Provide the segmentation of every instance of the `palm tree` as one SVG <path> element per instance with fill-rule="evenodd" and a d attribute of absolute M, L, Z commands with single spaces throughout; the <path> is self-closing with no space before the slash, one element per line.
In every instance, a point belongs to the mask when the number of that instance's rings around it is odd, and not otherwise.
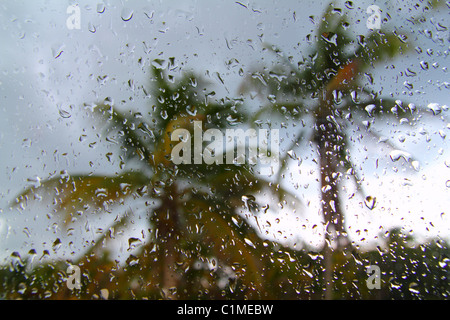
<path fill-rule="evenodd" d="M 374 82 L 369 70 L 378 64 L 403 53 L 407 50 L 406 36 L 395 31 L 373 30 L 367 36 L 360 35 L 355 38 L 351 36 L 348 29 L 350 25 L 345 16 L 330 3 L 314 36 L 308 35 L 308 40 L 314 45 L 307 57 L 295 64 L 292 57 L 287 57 L 275 46 L 266 45 L 266 49 L 272 51 L 282 62 L 273 67 L 253 72 L 241 87 L 242 92 L 256 91 L 259 96 L 269 100 L 257 113 L 253 121 L 257 122 L 269 115 L 282 117 L 303 125 L 290 146 L 285 149 L 289 151 L 285 156 L 278 176 L 282 176 L 292 150 L 301 146 L 305 137 L 316 146 L 320 174 L 321 206 L 325 228 L 324 262 L 326 289 L 325 298 L 332 298 L 332 279 L 333 273 L 332 250 L 339 250 L 352 245 L 347 238 L 340 188 L 345 176 L 350 176 L 355 182 L 368 207 L 373 208 L 375 199 L 363 193 L 357 168 L 350 158 L 351 132 L 359 131 L 376 137 L 376 133 L 369 128 L 376 118 L 409 118 L 417 110 L 413 103 L 407 106 L 399 100 L 392 97 L 383 97 L 369 87 Z M 395 148 L 389 141 L 385 141 L 390 147 Z M 312 129 L 305 128 L 308 124 Z"/>
<path fill-rule="evenodd" d="M 23 192 L 17 198 L 15 205 L 24 206 L 33 199 L 42 198 L 52 199 L 56 219 L 69 228 L 89 214 L 103 214 L 124 211 L 116 216 L 113 222 L 77 260 L 68 262 L 81 266 L 85 270 L 81 297 L 88 297 L 102 287 L 109 288 L 111 298 L 131 297 L 176 298 L 239 296 L 246 297 L 269 297 L 277 292 L 268 288 L 276 285 L 285 266 L 277 256 L 286 254 L 271 250 L 245 217 L 239 213 L 245 207 L 250 218 L 260 208 L 255 195 L 265 192 L 280 196 L 284 191 L 258 178 L 250 164 L 225 164 L 221 165 L 193 164 L 175 164 L 171 160 L 171 153 L 175 144 L 170 137 L 175 129 L 185 129 L 192 132 L 195 121 L 200 121 L 205 128 L 223 129 L 245 123 L 245 115 L 238 112 L 240 100 L 210 102 L 210 93 L 203 82 L 192 74 L 185 74 L 177 82 L 162 69 L 163 61 L 155 60 L 151 80 L 155 102 L 148 110 L 140 112 L 127 111 L 123 112 L 115 108 L 110 97 L 94 105 L 87 105 L 97 122 L 103 125 L 106 139 L 120 145 L 120 172 L 112 176 L 89 174 L 71 175 L 65 172 Z M 127 258 L 124 275 L 118 272 L 119 266 L 109 258 L 107 244 L 116 238 L 116 233 L 130 226 L 137 217 L 132 210 L 122 210 L 126 199 L 139 200 L 145 204 L 149 234 L 127 239 L 130 248 L 138 246 L 137 251 L 132 251 Z M 61 284 L 57 297 L 71 297 L 70 292 Z M 143 285 L 131 292 L 127 285 L 136 281 Z"/>

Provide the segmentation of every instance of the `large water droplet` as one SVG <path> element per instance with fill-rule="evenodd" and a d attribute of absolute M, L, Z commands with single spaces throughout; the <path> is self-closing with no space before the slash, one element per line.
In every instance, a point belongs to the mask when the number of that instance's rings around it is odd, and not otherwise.
<path fill-rule="evenodd" d="M 104 3 L 101 3 L 97 4 L 97 13 L 101 13 L 105 12 L 105 10 L 106 8 Z"/>
<path fill-rule="evenodd" d="M 364 204 L 365 202 L 366 207 L 370 209 L 371 210 L 373 210 L 375 208 L 376 204 L 376 197 L 368 196 L 365 199 Z"/>
<path fill-rule="evenodd" d="M 123 8 L 121 13 L 121 17 L 123 21 L 128 21 L 132 19 L 134 13 L 132 9 L 127 8 Z"/>
<path fill-rule="evenodd" d="M 401 158 L 404 158 L 404 160 L 409 161 L 411 158 L 411 154 L 408 153 L 408 152 L 400 150 L 394 150 L 390 152 L 390 157 L 392 161 L 397 161 Z"/>
<path fill-rule="evenodd" d="M 365 109 L 369 116 L 369 117 L 373 117 L 373 112 L 376 108 L 376 105 L 374 104 L 370 104 L 366 106 Z"/>
<path fill-rule="evenodd" d="M 128 240 L 129 248 L 127 250 L 129 251 L 134 249 L 142 244 L 142 242 L 139 238 L 131 237 Z"/>
<path fill-rule="evenodd" d="M 100 290 L 100 295 L 102 299 L 107 300 L 109 296 L 109 292 L 108 289 L 105 288 Z"/>
<path fill-rule="evenodd" d="M 415 160 L 411 162 L 411 164 L 413 168 L 415 171 L 419 171 L 420 169 L 420 165 L 419 161 Z"/>
<path fill-rule="evenodd" d="M 256 247 L 253 242 L 249 239 L 248 238 L 244 238 L 245 243 L 250 246 L 256 249 Z"/>
<path fill-rule="evenodd" d="M 427 107 L 433 114 L 434 115 L 440 114 L 442 110 L 439 104 L 435 103 L 429 103 Z"/>
<path fill-rule="evenodd" d="M 166 110 L 162 110 L 160 113 L 160 114 L 162 118 L 162 119 L 166 120 L 168 118 L 168 114 Z"/>
<path fill-rule="evenodd" d="M 251 210 L 252 204 L 256 199 L 255 198 L 253 195 L 243 195 L 241 198 L 244 203 L 245 207 L 247 210 Z"/>

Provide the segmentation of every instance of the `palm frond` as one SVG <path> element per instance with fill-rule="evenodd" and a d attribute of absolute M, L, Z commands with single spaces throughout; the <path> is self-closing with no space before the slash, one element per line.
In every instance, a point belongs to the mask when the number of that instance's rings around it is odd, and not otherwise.
<path fill-rule="evenodd" d="M 137 197 L 142 196 L 143 188 L 149 182 L 149 178 L 139 172 L 126 172 L 120 175 L 111 177 L 96 175 L 71 175 L 63 174 L 59 177 L 52 178 L 42 182 L 38 187 L 30 187 L 21 193 L 16 197 L 16 201 L 12 204 L 14 207 L 25 206 L 34 199 L 53 199 L 51 204 L 56 212 L 66 212 L 63 221 L 67 224 L 76 219 L 76 215 L 82 215 L 84 211 L 109 211 L 109 208 L 132 196 Z"/>

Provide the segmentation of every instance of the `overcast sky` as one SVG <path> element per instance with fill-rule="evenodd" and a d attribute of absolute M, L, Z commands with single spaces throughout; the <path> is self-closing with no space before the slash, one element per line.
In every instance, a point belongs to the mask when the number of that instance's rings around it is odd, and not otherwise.
<path fill-rule="evenodd" d="M 193 71 L 211 81 L 219 96 L 235 97 L 242 78 L 238 73 L 241 68 L 247 74 L 256 65 L 270 65 L 276 60 L 262 49 L 263 42 L 278 45 L 286 54 L 298 59 L 308 54 L 307 35 L 314 32 L 327 2 L 295 1 L 203 1 L 4 1 L 0 3 L 0 144 L 1 151 L 0 166 L 0 251 L 8 257 L 13 251 L 34 247 L 47 247 L 41 240 L 57 238 L 45 217 L 50 208 L 34 208 L 20 213 L 9 209 L 8 202 L 25 187 L 34 184 L 56 171 L 110 173 L 118 172 L 118 164 L 105 162 L 105 154 L 112 149 L 100 143 L 101 138 L 86 117 L 83 102 L 91 103 L 111 96 L 118 108 L 139 109 L 149 105 L 140 88 L 148 87 L 149 67 L 153 59 L 175 57 L 178 68 L 174 72 Z M 450 155 L 448 149 L 450 126 L 444 113 L 419 122 L 412 127 L 399 123 L 375 126 L 380 133 L 393 140 L 398 147 L 411 153 L 421 163 L 418 173 L 400 161 L 393 163 L 389 157 L 390 150 L 381 144 L 360 146 L 354 151 L 364 173 L 365 188 L 378 199 L 376 209 L 368 210 L 357 196 L 348 201 L 347 218 L 350 234 L 355 241 L 366 243 L 376 240 L 379 233 L 394 225 L 402 226 L 418 237 L 437 236 L 449 239 Z M 379 4 L 384 16 L 391 16 L 388 25 L 409 33 L 417 48 L 412 53 L 374 71 L 375 86 L 386 95 L 414 101 L 423 107 L 431 103 L 448 106 L 448 7 L 444 6 L 421 26 L 415 26 L 406 19 L 419 13 L 413 9 L 414 2 L 392 2 L 388 8 L 384 1 L 353 1 L 350 17 L 355 34 L 366 33 L 367 7 L 371 4 Z M 284 242 L 294 243 L 302 239 L 313 245 L 321 240 L 321 231 L 318 211 L 317 174 L 313 150 L 308 148 L 295 154 L 302 161 L 293 160 L 283 184 L 297 193 L 308 206 L 302 213 L 280 212 L 278 225 L 268 230 L 268 236 Z M 80 4 L 81 29 L 68 30 L 66 23 L 69 15 L 66 10 L 71 4 Z M 409 77 L 407 69 L 414 71 L 416 77 Z M 134 81 L 134 90 L 127 85 L 130 79 Z M 347 192 L 349 197 L 353 192 L 349 184 Z M 422 70 L 426 62 L 429 70 Z M 298 215 L 297 224 L 291 222 Z M 413 84 L 412 90 L 405 81 Z"/>

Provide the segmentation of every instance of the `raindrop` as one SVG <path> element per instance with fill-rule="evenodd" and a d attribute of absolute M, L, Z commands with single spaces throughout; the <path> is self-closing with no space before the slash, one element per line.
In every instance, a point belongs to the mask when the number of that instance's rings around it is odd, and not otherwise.
<path fill-rule="evenodd" d="M 415 171 L 419 171 L 420 169 L 420 165 L 419 161 L 415 160 L 411 162 L 411 164 L 413 168 Z"/>
<path fill-rule="evenodd" d="M 95 25 L 90 22 L 89 22 L 88 26 L 88 30 L 92 33 L 95 33 L 96 32 L 96 28 Z"/>
<path fill-rule="evenodd" d="M 196 116 L 197 114 L 197 110 L 195 106 L 192 106 L 188 105 L 190 106 L 186 106 L 186 110 L 188 114 L 192 116 Z"/>
<path fill-rule="evenodd" d="M 267 96 L 267 98 L 270 102 L 275 104 L 276 102 L 276 96 L 272 94 L 271 94 Z"/>
<path fill-rule="evenodd" d="M 365 202 L 366 207 L 370 209 L 371 210 L 373 210 L 375 208 L 376 204 L 376 197 L 368 196 L 365 199 L 364 204 Z"/>
<path fill-rule="evenodd" d="M 25 266 L 24 265 L 24 263 L 21 258 L 20 254 L 16 251 L 11 254 L 11 259 L 12 267 L 16 268 Z"/>
<path fill-rule="evenodd" d="M 71 115 L 68 111 L 61 109 L 59 109 L 59 115 L 63 118 L 70 118 L 71 116 Z"/>
<path fill-rule="evenodd" d="M 234 224 L 238 227 L 242 226 L 241 225 L 238 220 L 234 217 L 231 218 Z"/>
<path fill-rule="evenodd" d="M 356 91 L 352 91 L 350 95 L 351 95 L 351 98 L 354 103 L 357 104 L 359 103 L 359 97 L 357 92 Z"/>
<path fill-rule="evenodd" d="M 138 264 L 139 262 L 139 258 L 136 257 L 132 255 L 130 255 L 128 259 L 127 258 L 126 262 L 129 266 L 133 266 Z"/>
<path fill-rule="evenodd" d="M 193 88 L 197 87 L 197 83 L 198 84 L 196 79 L 194 78 L 190 78 L 190 84 Z"/>
<path fill-rule="evenodd" d="M 239 124 L 241 122 L 239 117 L 236 115 L 230 115 L 232 114 L 228 115 L 226 119 L 229 125 L 231 126 Z"/>
<path fill-rule="evenodd" d="M 428 63 L 424 61 L 420 61 L 420 65 L 423 70 L 428 70 L 429 67 Z"/>
<path fill-rule="evenodd" d="M 252 203 L 253 202 L 256 200 L 254 196 L 252 195 L 243 195 L 241 198 L 244 203 L 246 209 L 249 210 L 251 209 Z"/>
<path fill-rule="evenodd" d="M 316 252 L 312 252 L 308 253 L 308 256 L 314 261 L 318 259 L 318 258 L 322 258 L 324 257 L 320 254 Z"/>
<path fill-rule="evenodd" d="M 366 106 L 365 109 L 369 116 L 369 117 L 373 117 L 373 111 L 375 110 L 376 106 L 377 105 L 371 104 L 370 104 Z"/>
<path fill-rule="evenodd" d="M 404 160 L 409 161 L 411 157 L 411 153 L 410 155 L 408 152 L 400 150 L 393 150 L 392 152 L 391 150 L 390 156 L 391 160 L 395 162 L 399 160 L 401 158 L 406 159 Z"/>
<path fill-rule="evenodd" d="M 129 251 L 134 249 L 139 246 L 139 245 L 143 243 L 142 242 L 139 238 L 131 237 L 128 239 L 129 248 L 127 250 Z"/>
<path fill-rule="evenodd" d="M 107 189 L 103 188 L 99 188 L 95 190 L 95 194 L 97 198 L 106 198 L 108 194 L 108 193 Z"/>
<path fill-rule="evenodd" d="M 58 237 L 53 243 L 52 247 L 53 251 L 57 252 L 56 251 L 61 247 L 61 243 L 62 244 L 60 239 Z"/>
<path fill-rule="evenodd" d="M 403 85 L 408 89 L 411 90 L 413 89 L 413 84 L 408 81 L 404 81 Z"/>
<path fill-rule="evenodd" d="M 97 13 L 104 13 L 106 8 L 104 3 L 101 3 L 97 4 Z"/>
<path fill-rule="evenodd" d="M 411 282 L 409 286 L 409 291 L 415 294 L 419 294 L 420 292 L 416 289 L 418 288 L 418 284 L 414 282 Z"/>
<path fill-rule="evenodd" d="M 438 103 L 431 103 L 427 105 L 428 110 L 429 110 L 434 114 L 432 115 L 436 115 L 441 113 L 442 109 Z"/>
<path fill-rule="evenodd" d="M 102 299 L 107 300 L 109 296 L 109 292 L 108 289 L 105 288 L 100 290 L 100 295 Z"/>
<path fill-rule="evenodd" d="M 335 90 L 334 90 L 332 94 L 333 94 L 333 98 L 334 102 L 336 105 L 340 105 L 341 104 L 343 99 L 343 95 L 341 91 Z"/>
<path fill-rule="evenodd" d="M 351 1 L 347 1 L 346 0 L 345 5 L 348 9 L 353 9 L 354 7 L 354 3 Z"/>
<path fill-rule="evenodd" d="M 423 31 L 426 38 L 431 39 L 432 37 L 432 31 L 427 29 L 426 29 Z"/>
<path fill-rule="evenodd" d="M 291 159 L 296 160 L 297 158 L 296 154 L 293 150 L 289 150 L 287 153 Z"/>
<path fill-rule="evenodd" d="M 362 123 L 367 130 L 370 126 L 370 122 L 366 120 L 362 121 Z"/>
<path fill-rule="evenodd" d="M 41 260 L 50 256 L 50 254 L 48 250 L 43 250 L 43 253 L 41 257 L 40 256 L 40 260 Z"/>
<path fill-rule="evenodd" d="M 162 119 L 166 120 L 168 118 L 168 114 L 166 110 L 162 110 L 160 113 L 160 114 L 162 118 Z"/>
<path fill-rule="evenodd" d="M 61 46 L 56 46 L 52 48 L 52 54 L 55 59 L 59 58 L 63 52 L 64 45 L 59 45 Z"/>
<path fill-rule="evenodd" d="M 18 287 L 17 292 L 20 294 L 24 294 L 27 288 L 26 284 L 23 282 L 19 284 Z"/>
<path fill-rule="evenodd" d="M 256 248 L 256 247 L 252 241 L 247 238 L 244 238 L 245 243 L 250 246 L 254 248 L 255 250 Z"/>
<path fill-rule="evenodd" d="M 132 186 L 131 184 L 127 183 L 121 183 L 120 185 L 120 189 L 123 194 L 127 194 L 129 193 Z"/>
<path fill-rule="evenodd" d="M 132 19 L 134 11 L 128 8 L 123 8 L 121 14 L 121 16 L 122 20 L 126 22 Z"/>

